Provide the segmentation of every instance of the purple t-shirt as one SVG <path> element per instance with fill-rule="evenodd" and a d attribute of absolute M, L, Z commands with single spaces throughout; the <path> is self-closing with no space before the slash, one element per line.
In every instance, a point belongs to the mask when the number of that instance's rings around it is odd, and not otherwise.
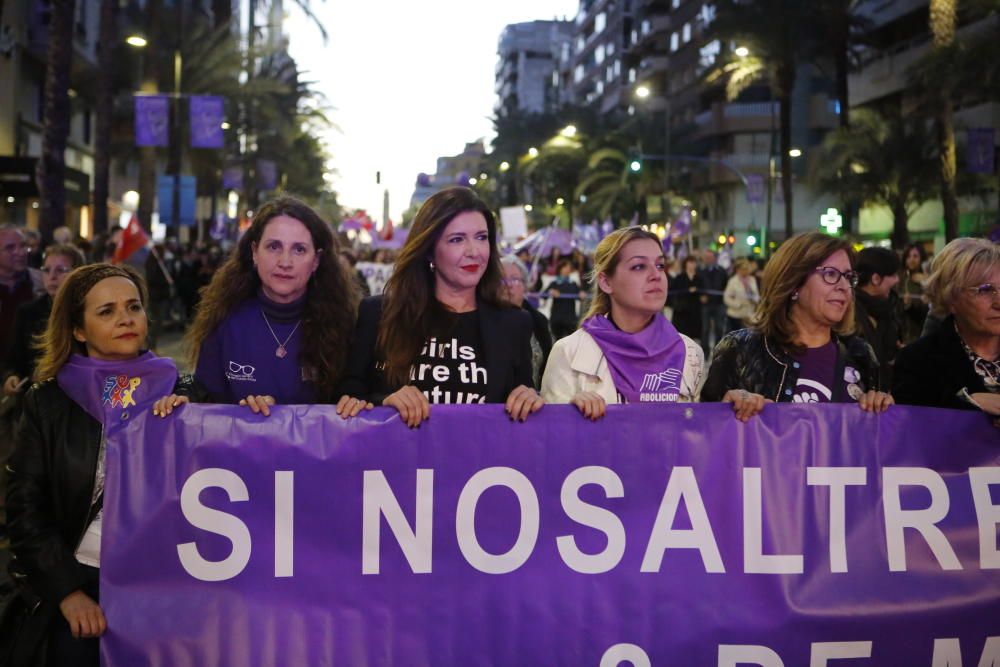
<path fill-rule="evenodd" d="M 845 380 L 835 377 L 837 362 L 837 346 L 833 340 L 828 343 L 818 348 L 808 348 L 801 353 L 793 356 L 794 362 L 798 364 L 799 374 L 792 401 L 798 403 L 827 403 L 833 401 L 835 392 L 846 396 L 846 389 L 837 392 L 836 382 Z"/>

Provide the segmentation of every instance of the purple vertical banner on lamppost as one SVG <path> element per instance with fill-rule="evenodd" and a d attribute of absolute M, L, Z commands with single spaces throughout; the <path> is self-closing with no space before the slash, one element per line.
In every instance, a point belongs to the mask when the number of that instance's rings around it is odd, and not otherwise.
<path fill-rule="evenodd" d="M 231 166 L 225 168 L 222 173 L 222 187 L 226 190 L 241 190 L 243 187 L 243 168 L 240 166 Z"/>
<path fill-rule="evenodd" d="M 224 134 L 221 126 L 224 120 L 224 109 L 223 98 L 216 96 L 190 96 L 190 124 L 191 146 L 195 148 L 222 148 L 224 144 Z"/>
<path fill-rule="evenodd" d="M 277 166 L 275 162 L 271 160 L 258 159 L 256 165 L 256 178 L 258 187 L 263 190 L 274 190 L 277 186 Z"/>
<path fill-rule="evenodd" d="M 765 185 L 764 176 L 759 174 L 750 174 L 746 176 L 746 199 L 748 203 L 762 203 L 765 198 Z"/>
<path fill-rule="evenodd" d="M 134 97 L 135 133 L 135 140 L 136 146 L 144 147 L 153 146 L 167 146 L 169 138 L 169 100 L 167 96 L 161 95 L 142 95 Z"/>
<path fill-rule="evenodd" d="M 966 165 L 968 173 L 992 174 L 995 170 L 995 128 L 972 128 L 967 130 L 967 146 Z"/>

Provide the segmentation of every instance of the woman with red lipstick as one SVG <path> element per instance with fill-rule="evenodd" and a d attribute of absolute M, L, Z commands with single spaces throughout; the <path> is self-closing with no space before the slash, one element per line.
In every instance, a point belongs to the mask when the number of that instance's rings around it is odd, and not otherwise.
<path fill-rule="evenodd" d="M 542 395 L 548 403 L 574 403 L 586 418 L 595 420 L 604 416 L 607 404 L 648 402 L 689 402 L 697 400 L 704 367 L 704 357 L 700 346 L 690 338 L 679 333 L 663 314 L 668 290 L 667 264 L 659 237 L 636 226 L 615 231 L 603 239 L 595 251 L 593 276 L 594 295 L 591 307 L 580 329 L 554 344 L 542 382 Z"/>
<path fill-rule="evenodd" d="M 430 404 L 481 403 L 504 403 L 510 418 L 522 421 L 544 403 L 532 385 L 531 345 L 532 321 L 527 313 L 506 303 L 502 294 L 502 273 L 496 241 L 496 221 L 490 209 L 469 188 L 453 187 L 435 194 L 421 206 L 382 295 L 362 301 L 347 372 L 340 393 L 354 398 L 340 405 L 341 410 L 354 412 L 369 403 L 394 407 L 408 426 L 415 427 L 430 416 Z"/>
<path fill-rule="evenodd" d="M 0 655 L 14 665 L 99 665 L 98 639 L 107 625 L 98 599 L 105 450 L 103 423 L 127 418 L 130 405 L 161 395 L 153 410 L 164 415 L 194 391 L 190 377 L 179 377 L 173 361 L 143 351 L 147 337 L 146 292 L 142 279 L 130 267 L 98 264 L 79 267 L 68 276 L 55 297 L 40 347 L 43 352 L 34 375 L 38 382 L 27 392 L 16 438 L 17 447 L 8 465 L 7 508 L 11 559 L 10 570 L 19 591 L 4 616 L 6 625 L 0 629 Z"/>
<path fill-rule="evenodd" d="M 853 269 L 856 255 L 849 241 L 815 231 L 796 236 L 783 244 L 768 263 L 762 278 L 763 284 L 753 326 L 729 334 L 716 346 L 701 400 L 732 402 L 737 418 L 744 421 L 762 410 L 766 402 L 857 402 L 864 411 L 883 412 L 893 403 L 892 396 L 880 390 L 878 383 L 878 365 L 871 347 L 862 339 L 854 335 L 854 292 L 859 277 Z"/>
<path fill-rule="evenodd" d="M 341 379 L 359 298 L 358 286 L 338 257 L 338 245 L 328 225 L 308 205 L 287 195 L 263 204 L 236 248 L 203 292 L 196 318 L 187 337 L 196 370 L 195 375 L 216 402 L 246 405 L 254 412 L 268 415 L 273 404 L 334 403 L 338 397 L 334 390 Z"/>

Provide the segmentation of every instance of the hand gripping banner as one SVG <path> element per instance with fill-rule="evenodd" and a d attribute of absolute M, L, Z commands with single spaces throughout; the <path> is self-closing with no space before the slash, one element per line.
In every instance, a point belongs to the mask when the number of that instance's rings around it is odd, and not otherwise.
<path fill-rule="evenodd" d="M 110 428 L 100 586 L 110 629 L 102 641 L 103 664 L 114 667 L 149 665 L 424 665 L 721 666 L 1000 665 L 1000 434 L 982 414 L 893 406 L 885 415 L 867 415 L 854 406 L 767 406 L 762 415 L 741 425 L 726 405 L 613 406 L 597 424 L 582 419 L 573 407 L 548 405 L 525 423 L 511 423 L 499 406 L 434 406 L 431 420 L 410 431 L 386 408 L 343 422 L 330 406 L 278 406 L 267 419 L 237 407 L 186 405 L 164 420 L 134 407 L 132 420 Z"/>

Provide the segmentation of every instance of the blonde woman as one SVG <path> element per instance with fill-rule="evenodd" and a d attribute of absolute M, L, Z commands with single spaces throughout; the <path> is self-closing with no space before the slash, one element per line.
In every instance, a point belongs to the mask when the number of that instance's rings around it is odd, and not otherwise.
<path fill-rule="evenodd" d="M 727 283 L 723 298 L 725 304 L 730 332 L 731 331 L 746 327 L 750 322 L 760 298 L 756 279 L 752 273 L 752 265 L 746 258 L 739 258 L 734 265 L 734 273 Z"/>
<path fill-rule="evenodd" d="M 542 395 L 546 402 L 575 404 L 585 417 L 594 420 L 603 417 L 607 405 L 620 403 L 697 401 L 704 368 L 704 355 L 699 345 L 679 332 L 662 314 L 668 291 L 667 262 L 658 236 L 636 227 L 614 231 L 602 240 L 595 252 L 593 278 L 593 301 L 581 328 L 554 344 L 542 381 Z"/>
<path fill-rule="evenodd" d="M 951 241 L 934 259 L 926 290 L 932 306 L 931 314 L 944 321 L 933 333 L 914 342 L 899 352 L 895 363 L 893 391 L 900 403 L 948 408 L 980 410 L 992 416 L 1000 426 L 1000 291 L 1000 246 L 983 239 L 961 238 Z"/>

